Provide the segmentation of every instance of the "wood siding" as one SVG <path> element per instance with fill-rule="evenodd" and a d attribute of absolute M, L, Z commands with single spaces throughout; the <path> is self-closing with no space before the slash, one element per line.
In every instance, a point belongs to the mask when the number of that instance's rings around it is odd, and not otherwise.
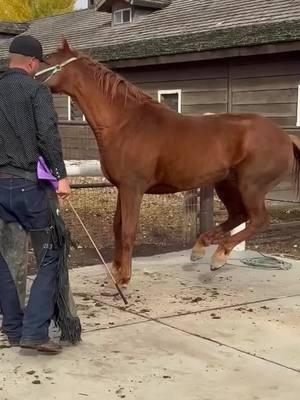
<path fill-rule="evenodd" d="M 201 114 L 207 112 L 226 112 L 228 100 L 227 87 L 227 65 L 222 62 L 217 66 L 212 63 L 201 64 L 197 63 L 185 65 L 177 65 L 161 68 L 147 69 L 143 71 L 123 71 L 123 75 L 129 80 L 144 90 L 157 100 L 157 94 L 158 90 L 173 90 L 180 89 L 182 92 L 182 113 L 187 114 Z"/>
<path fill-rule="evenodd" d="M 54 103 L 57 113 L 59 120 L 64 121 L 68 120 L 68 99 L 66 95 L 54 95 L 53 97 Z"/>
<path fill-rule="evenodd" d="M 271 118 L 275 122 L 284 127 L 296 127 L 297 113 L 298 83 L 300 85 L 300 63 L 299 58 L 291 55 L 289 57 L 281 58 L 264 59 L 260 62 L 250 63 L 241 63 L 230 66 L 230 73 L 232 96 L 232 112 L 252 112 L 259 113 Z"/>
<path fill-rule="evenodd" d="M 69 124 L 65 123 L 60 125 L 60 131 L 64 153 L 64 158 L 67 160 L 95 160 L 99 159 L 99 154 L 98 149 L 93 133 L 90 128 L 87 124 Z"/>

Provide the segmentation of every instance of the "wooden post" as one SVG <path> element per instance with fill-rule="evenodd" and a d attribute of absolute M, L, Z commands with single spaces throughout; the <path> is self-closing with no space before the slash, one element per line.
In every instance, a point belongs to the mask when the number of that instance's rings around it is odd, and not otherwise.
<path fill-rule="evenodd" d="M 214 190 L 213 186 L 203 186 L 205 187 L 201 187 L 200 194 L 200 234 L 201 234 L 213 228 L 214 224 Z"/>

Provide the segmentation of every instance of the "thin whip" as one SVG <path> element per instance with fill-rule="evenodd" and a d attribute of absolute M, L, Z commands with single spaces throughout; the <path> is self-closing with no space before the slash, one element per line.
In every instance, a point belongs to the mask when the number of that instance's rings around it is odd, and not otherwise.
<path fill-rule="evenodd" d="M 125 305 L 128 305 L 128 302 L 126 298 L 120 288 L 114 277 L 104 259 L 97 246 L 86 227 L 81 218 L 74 207 L 70 200 L 68 200 L 68 202 L 72 210 L 76 216 L 78 220 L 82 226 L 87 235 L 96 251 L 99 257 L 106 269 L 119 294 L 124 302 Z"/>

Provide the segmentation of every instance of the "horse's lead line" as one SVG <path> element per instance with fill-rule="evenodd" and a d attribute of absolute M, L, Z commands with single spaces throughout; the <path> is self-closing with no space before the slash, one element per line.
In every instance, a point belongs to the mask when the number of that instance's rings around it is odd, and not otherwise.
<path fill-rule="evenodd" d="M 113 282 L 125 305 L 128 305 L 128 302 L 120 288 L 105 261 L 97 246 L 86 227 L 81 218 L 74 207 L 70 200 L 68 200 L 68 202 L 72 210 L 82 226 L 87 235 L 96 251 L 99 257 L 106 269 Z"/>

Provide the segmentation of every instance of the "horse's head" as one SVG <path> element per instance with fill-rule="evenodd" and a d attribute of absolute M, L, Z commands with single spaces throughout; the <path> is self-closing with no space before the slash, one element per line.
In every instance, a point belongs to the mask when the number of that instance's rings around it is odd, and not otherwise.
<path fill-rule="evenodd" d="M 74 77 L 74 72 L 71 66 L 73 62 L 77 60 L 78 53 L 70 47 L 68 41 L 64 38 L 63 38 L 61 46 L 54 52 L 46 56 L 43 61 L 40 71 L 36 75 L 36 79 L 47 84 L 52 92 L 63 92 L 67 93 L 70 92 L 71 87 Z"/>

